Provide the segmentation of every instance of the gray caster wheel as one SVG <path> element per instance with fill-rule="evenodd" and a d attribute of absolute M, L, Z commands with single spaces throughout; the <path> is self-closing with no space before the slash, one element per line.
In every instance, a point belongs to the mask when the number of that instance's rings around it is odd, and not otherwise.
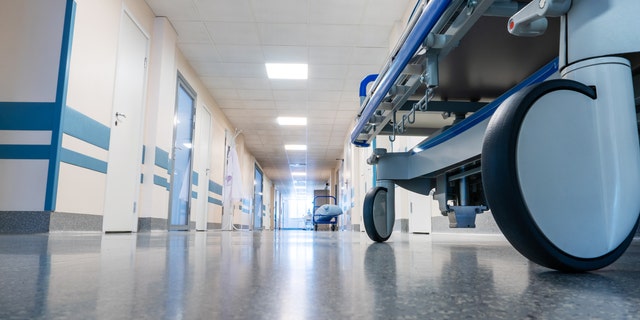
<path fill-rule="evenodd" d="M 365 195 L 363 210 L 363 220 L 366 232 L 370 239 L 377 242 L 383 242 L 389 239 L 392 233 L 396 214 L 387 212 L 387 189 L 383 187 L 374 187 Z"/>
<path fill-rule="evenodd" d="M 602 118 L 596 112 L 596 90 L 578 82 L 564 79 L 544 82 L 527 88 L 515 94 L 504 102 L 492 117 L 485 133 L 481 159 L 484 191 L 492 213 L 499 227 L 508 240 L 522 255 L 543 266 L 565 272 L 579 272 L 602 268 L 614 262 L 629 246 L 638 225 L 638 213 L 632 192 L 622 191 L 630 179 L 621 174 L 618 161 L 626 161 L 624 157 L 611 154 L 607 145 L 619 140 L 615 134 L 623 135 L 612 130 L 596 131 Z"/>

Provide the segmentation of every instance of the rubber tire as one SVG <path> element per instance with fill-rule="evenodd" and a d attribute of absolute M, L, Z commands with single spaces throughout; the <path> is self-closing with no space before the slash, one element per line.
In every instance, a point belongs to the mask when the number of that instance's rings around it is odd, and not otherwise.
<path fill-rule="evenodd" d="M 529 211 L 520 187 L 516 159 L 518 138 L 521 126 L 529 110 L 539 98 L 550 92 L 560 90 L 572 90 L 594 99 L 596 95 L 595 89 L 571 80 L 560 79 L 548 81 L 523 89 L 504 102 L 492 117 L 486 131 L 483 143 L 481 160 L 484 192 L 495 221 L 509 242 L 523 255 L 532 261 L 543 266 L 565 272 L 581 272 L 599 269 L 611 264 L 623 254 L 634 237 L 638 224 L 637 220 L 634 228 L 616 248 L 599 257 L 586 259 L 572 256 L 557 248 L 538 227 Z"/>
<path fill-rule="evenodd" d="M 366 195 L 364 200 L 363 211 L 363 220 L 366 232 L 370 239 L 377 242 L 383 242 L 389 239 L 392 233 L 392 229 L 386 234 L 382 233 L 377 228 L 374 221 L 374 211 L 375 207 L 374 204 L 377 197 L 387 196 L 388 192 L 387 188 L 382 187 L 378 186 L 369 190 Z M 386 215 L 391 213 L 386 212 L 386 204 L 384 208 Z"/>

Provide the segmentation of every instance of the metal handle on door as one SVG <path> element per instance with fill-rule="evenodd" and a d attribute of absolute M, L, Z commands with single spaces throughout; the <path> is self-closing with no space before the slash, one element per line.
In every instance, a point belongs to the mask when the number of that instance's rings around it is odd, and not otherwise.
<path fill-rule="evenodd" d="M 126 119 L 126 115 L 122 113 L 116 112 L 115 115 L 116 119 L 115 121 L 115 125 L 117 126 L 119 121 L 124 121 L 120 118 Z"/>

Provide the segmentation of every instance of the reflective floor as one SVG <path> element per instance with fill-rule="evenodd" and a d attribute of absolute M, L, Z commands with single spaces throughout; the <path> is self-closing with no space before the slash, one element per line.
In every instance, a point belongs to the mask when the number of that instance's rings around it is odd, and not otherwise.
<path fill-rule="evenodd" d="M 503 238 L 495 236 L 394 234 L 388 243 L 374 244 L 363 233 L 298 231 L 228 232 L 211 231 L 204 233 L 188 232 L 124 234 L 55 233 L 48 235 L 0 235 L 0 319 L 356 319 L 638 319 L 640 315 L 640 242 L 636 241 L 624 256 L 613 265 L 597 272 L 582 274 L 562 274 L 531 264 L 518 254 Z"/>

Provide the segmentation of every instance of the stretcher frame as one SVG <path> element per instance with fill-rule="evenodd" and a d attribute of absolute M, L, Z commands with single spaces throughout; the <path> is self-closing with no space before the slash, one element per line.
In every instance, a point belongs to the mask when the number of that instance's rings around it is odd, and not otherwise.
<path fill-rule="evenodd" d="M 387 135 L 393 141 L 397 135 L 416 134 L 430 136 L 408 152 L 388 152 L 384 149 L 374 149 L 367 162 L 375 167 L 378 187 L 371 190 L 365 198 L 363 217 L 368 236 L 375 241 L 386 241 L 394 229 L 394 185 L 425 195 L 435 188 L 434 198 L 438 200 L 441 213 L 449 217 L 450 227 L 475 227 L 475 215 L 489 209 L 500 208 L 495 215 L 499 226 L 510 242 L 524 255 L 535 262 L 557 270 L 578 271 L 597 269 L 612 263 L 626 249 L 638 224 L 639 200 L 624 200 L 628 213 L 619 214 L 625 231 L 619 231 L 615 244 L 602 244 L 608 248 L 593 253 L 582 243 L 564 243 L 569 236 L 559 235 L 552 219 L 528 211 L 526 200 L 504 205 L 497 200 L 488 201 L 484 189 L 488 183 L 495 191 L 494 185 L 507 182 L 517 186 L 520 176 L 501 181 L 494 167 L 487 170 L 488 163 L 510 164 L 483 151 L 501 149 L 486 139 L 509 142 L 497 119 L 517 118 L 517 111 L 492 117 L 497 109 L 528 110 L 547 94 L 557 100 L 607 106 L 601 95 L 620 94 L 626 98 L 626 113 L 640 100 L 633 92 L 629 70 L 639 73 L 637 54 L 640 50 L 640 37 L 627 30 L 618 39 L 591 46 L 583 52 L 574 49 L 586 47 L 587 36 L 575 26 L 583 27 L 600 36 L 600 29 L 616 33 L 612 21 L 624 21 L 639 27 L 623 8 L 632 6 L 636 9 L 640 6 L 629 0 L 614 0 L 608 4 L 614 9 L 602 19 L 608 24 L 592 22 L 593 6 L 603 5 L 589 0 L 523 1 L 477 0 L 433 0 L 419 2 L 405 31 L 369 90 L 364 89 L 371 77 L 361 85 L 361 107 L 350 141 L 358 147 L 368 147 L 378 135 Z M 504 85 L 500 96 L 470 94 L 467 101 L 453 100 L 441 93 L 441 70 L 446 63 L 448 55 L 455 55 L 465 35 L 471 32 L 473 26 L 486 16 L 510 17 L 504 28 L 517 35 L 528 36 L 555 33 L 560 46 L 547 51 L 524 62 L 519 68 L 531 74 L 510 89 Z M 625 124 L 616 137 L 625 141 L 624 156 L 608 161 L 617 165 L 640 163 L 637 128 L 630 135 L 631 127 L 637 125 L 634 120 Z M 452 125 L 441 128 L 417 128 L 413 125 L 419 112 L 436 112 L 457 116 Z M 596 79 L 613 74 L 626 89 L 615 91 Z M 612 183 L 612 187 L 640 188 L 623 177 Z M 516 220 L 503 213 L 514 208 L 523 211 Z M 618 213 L 606 211 L 592 217 L 597 220 L 606 215 L 618 218 Z M 560 26 L 555 29 L 551 17 L 559 17 Z M 640 177 L 640 171 L 632 168 L 630 175 Z M 540 239 L 523 239 L 518 232 Z M 490 172 L 492 177 L 483 180 L 483 171 Z M 529 198 L 523 190 L 515 198 Z M 630 46 L 624 37 L 633 38 Z M 529 188 L 524 181 L 519 189 Z M 599 157 L 597 149 L 590 156 Z M 522 149 L 536 147 L 523 144 Z M 598 117 L 611 116 L 601 112 Z"/>

